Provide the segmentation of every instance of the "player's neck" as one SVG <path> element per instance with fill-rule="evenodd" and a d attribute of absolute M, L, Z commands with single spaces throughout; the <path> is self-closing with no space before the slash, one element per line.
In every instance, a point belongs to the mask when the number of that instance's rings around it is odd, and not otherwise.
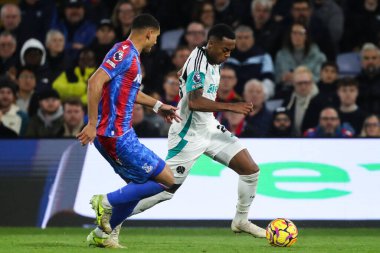
<path fill-rule="evenodd" d="M 140 54 L 141 54 L 143 47 L 143 38 L 142 40 L 141 36 L 138 36 L 132 33 L 131 33 L 129 37 L 128 36 L 128 40 L 130 40 L 139 53 Z"/>

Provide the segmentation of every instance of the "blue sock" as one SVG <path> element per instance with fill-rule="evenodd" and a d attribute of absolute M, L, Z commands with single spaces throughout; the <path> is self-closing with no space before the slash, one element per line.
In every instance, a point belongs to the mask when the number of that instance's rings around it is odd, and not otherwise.
<path fill-rule="evenodd" d="M 113 229 L 118 225 L 122 223 L 127 217 L 129 217 L 132 212 L 139 201 L 137 200 L 135 201 L 129 202 L 125 204 L 119 205 L 115 207 L 113 207 L 112 211 L 112 215 L 110 221 L 111 228 Z"/>
<path fill-rule="evenodd" d="M 154 181 L 149 180 L 145 183 L 141 184 L 131 183 L 113 192 L 107 194 L 108 201 L 113 206 L 111 219 L 110 221 L 111 227 L 113 229 L 123 221 L 130 215 L 137 204 L 141 199 L 149 197 L 157 194 L 163 191 L 164 187 L 160 184 Z"/>

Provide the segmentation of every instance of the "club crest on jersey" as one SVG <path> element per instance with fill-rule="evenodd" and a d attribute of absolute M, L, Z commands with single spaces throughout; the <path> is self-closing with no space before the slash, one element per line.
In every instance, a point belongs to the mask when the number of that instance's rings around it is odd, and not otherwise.
<path fill-rule="evenodd" d="M 122 50 L 117 51 L 114 55 L 113 58 L 113 59 L 118 62 L 122 61 L 124 53 Z"/>
<path fill-rule="evenodd" d="M 195 73 L 194 71 L 193 79 L 194 83 L 200 83 L 201 81 L 201 77 L 200 72 L 196 71 Z"/>

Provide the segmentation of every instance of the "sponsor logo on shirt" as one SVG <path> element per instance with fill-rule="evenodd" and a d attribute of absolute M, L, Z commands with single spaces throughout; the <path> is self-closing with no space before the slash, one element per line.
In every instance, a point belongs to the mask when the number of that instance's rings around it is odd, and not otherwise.
<path fill-rule="evenodd" d="M 117 67 L 116 66 L 116 64 L 112 61 L 109 59 L 105 62 L 108 64 L 113 68 Z"/>
<path fill-rule="evenodd" d="M 137 74 L 134 80 L 132 81 L 135 82 L 141 83 L 142 81 L 142 75 L 141 74 Z"/>
<path fill-rule="evenodd" d="M 146 163 L 142 166 L 142 170 L 143 169 L 147 172 L 145 173 L 150 173 L 152 171 L 153 167 L 154 166 L 149 165 Z"/>

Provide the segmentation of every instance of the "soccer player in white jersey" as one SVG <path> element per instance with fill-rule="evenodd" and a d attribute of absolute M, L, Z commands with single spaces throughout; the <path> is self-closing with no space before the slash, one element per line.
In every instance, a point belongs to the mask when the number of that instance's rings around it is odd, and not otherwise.
<path fill-rule="evenodd" d="M 166 162 L 174 173 L 175 185 L 170 189 L 148 198 L 141 200 L 134 210 L 133 214 L 139 213 L 151 207 L 160 202 L 171 199 L 175 191 L 182 185 L 195 161 L 204 154 L 232 169 L 239 174 L 238 191 L 238 202 L 236 206 L 236 213 L 230 228 L 235 232 L 245 232 L 260 238 L 265 237 L 265 230 L 255 225 L 248 220 L 248 213 L 256 192 L 259 174 L 259 169 L 247 150 L 240 142 L 238 138 L 234 136 L 215 119 L 213 112 L 226 111 L 231 111 L 236 113 L 247 114 L 253 110 L 253 104 L 244 102 L 236 103 L 225 103 L 215 102 L 218 87 L 220 79 L 220 64 L 227 60 L 235 46 L 235 34 L 229 26 L 222 24 L 217 24 L 210 29 L 206 47 L 194 49 L 181 70 L 180 83 L 180 93 L 181 99 L 179 103 L 181 122 L 172 124 L 169 131 L 169 149 Z"/>

